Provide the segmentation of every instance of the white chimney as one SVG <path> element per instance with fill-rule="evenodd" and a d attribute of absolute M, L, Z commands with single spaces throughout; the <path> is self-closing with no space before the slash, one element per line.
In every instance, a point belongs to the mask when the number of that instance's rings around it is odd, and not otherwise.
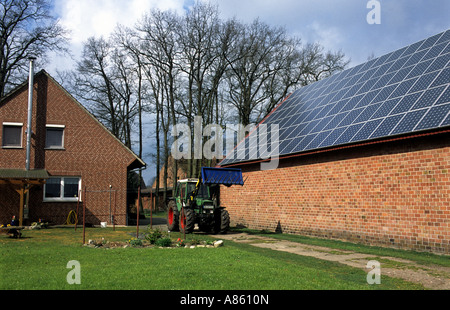
<path fill-rule="evenodd" d="M 26 171 L 30 170 L 30 165 L 31 145 L 31 136 L 32 132 L 31 128 L 32 122 L 32 113 L 33 95 L 34 73 L 34 63 L 35 57 L 29 57 L 30 64 L 29 73 L 29 77 L 28 110 L 27 128 L 26 132 L 27 136 L 26 147 Z"/>

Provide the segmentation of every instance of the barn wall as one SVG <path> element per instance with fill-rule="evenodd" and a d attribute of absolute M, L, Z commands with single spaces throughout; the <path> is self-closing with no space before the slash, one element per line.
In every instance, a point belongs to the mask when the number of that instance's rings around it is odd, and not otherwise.
<path fill-rule="evenodd" d="M 260 171 L 260 164 L 241 166 L 247 183 L 242 187 L 221 188 L 221 204 L 226 207 L 230 213 L 233 225 L 242 225 L 254 229 L 265 229 L 325 238 L 340 239 L 367 244 L 436 252 L 449 254 L 450 248 L 450 134 L 441 134 L 430 136 L 299 157 L 281 160 L 278 170 Z"/>

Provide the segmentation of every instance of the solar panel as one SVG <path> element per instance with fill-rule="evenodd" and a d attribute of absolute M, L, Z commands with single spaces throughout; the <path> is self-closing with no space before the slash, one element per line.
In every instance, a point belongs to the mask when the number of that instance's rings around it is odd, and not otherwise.
<path fill-rule="evenodd" d="M 272 112 L 261 124 L 267 124 L 270 134 L 270 126 L 277 124 L 279 129 L 277 142 L 269 133 L 268 142 L 279 143 L 278 149 L 269 147 L 272 156 L 280 156 L 393 136 L 398 135 L 450 126 L 450 30 L 444 32 L 336 74 L 328 78 L 298 89 Z M 260 131 L 255 130 L 229 155 L 219 165 L 227 165 L 239 162 L 255 160 L 263 152 L 257 136 Z"/>

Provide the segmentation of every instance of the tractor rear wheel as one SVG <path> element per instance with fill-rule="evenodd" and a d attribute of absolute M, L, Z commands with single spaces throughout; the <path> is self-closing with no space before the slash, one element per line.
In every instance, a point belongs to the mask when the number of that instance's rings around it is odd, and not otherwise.
<path fill-rule="evenodd" d="M 183 232 L 188 233 L 188 234 L 192 233 L 195 227 L 195 217 L 194 210 L 189 208 L 183 208 L 181 212 L 179 225 L 180 227 L 180 231 Z"/>
<path fill-rule="evenodd" d="M 179 212 L 177 208 L 176 203 L 175 201 L 171 200 L 168 205 L 167 223 L 169 232 L 170 231 L 179 231 Z"/>
<path fill-rule="evenodd" d="M 214 228 L 214 232 L 216 233 L 225 234 L 229 230 L 230 224 L 230 217 L 228 211 L 225 209 L 219 209 L 221 210 L 216 213 L 216 216 Z"/>

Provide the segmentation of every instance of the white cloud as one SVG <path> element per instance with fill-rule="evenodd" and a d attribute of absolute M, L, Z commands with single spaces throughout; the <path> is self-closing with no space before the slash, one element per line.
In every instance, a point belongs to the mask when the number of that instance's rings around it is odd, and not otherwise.
<path fill-rule="evenodd" d="M 90 36 L 108 36 L 114 29 L 118 23 L 128 26 L 133 26 L 142 16 L 146 12 L 152 8 L 171 9 L 180 11 L 183 7 L 183 0 L 166 0 L 162 1 L 154 0 L 55 0 L 55 11 L 59 16 L 61 24 L 72 31 L 72 44 L 79 44 L 83 42 Z"/>
<path fill-rule="evenodd" d="M 88 38 L 93 36 L 98 37 L 102 36 L 107 37 L 114 31 L 115 27 L 119 24 L 131 27 L 147 12 L 154 8 L 158 8 L 162 10 L 174 10 L 182 13 L 185 0 L 78 0 L 54 0 L 54 13 L 60 21 L 60 24 L 70 31 L 70 50 L 76 61 L 80 58 L 84 42 L 86 42 Z M 62 70 L 71 69 L 74 63 L 73 60 L 66 56 L 51 55 L 52 61 L 47 69 L 51 74 L 55 74 L 56 70 Z"/>

